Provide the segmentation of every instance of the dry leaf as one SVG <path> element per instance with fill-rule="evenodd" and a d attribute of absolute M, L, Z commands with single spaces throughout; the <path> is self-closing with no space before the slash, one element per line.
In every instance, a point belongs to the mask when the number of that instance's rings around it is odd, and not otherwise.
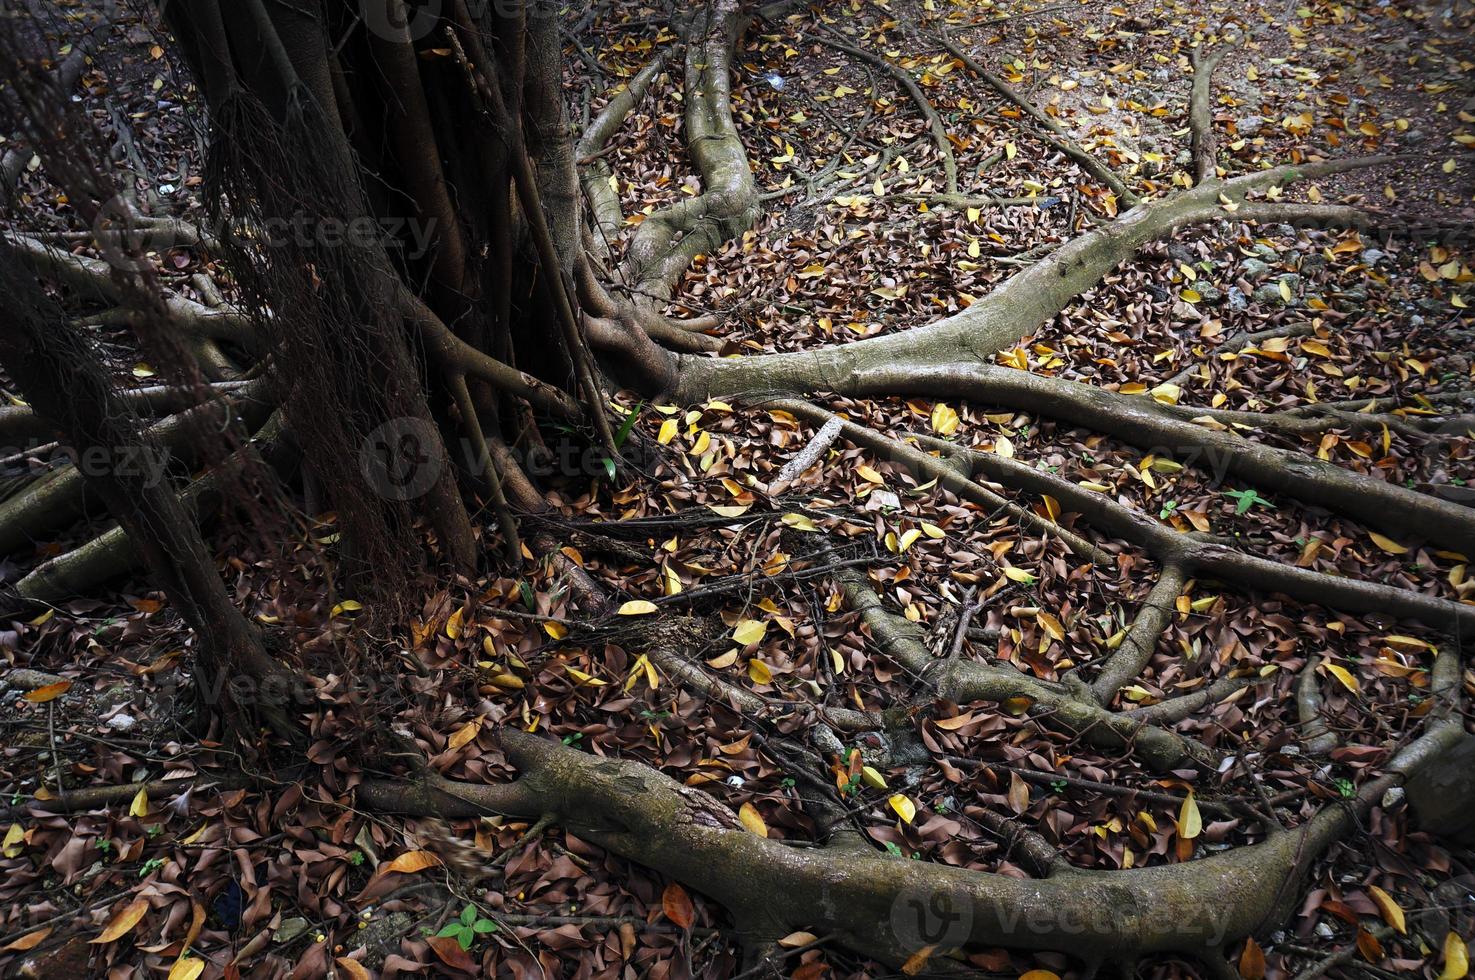
<path fill-rule="evenodd" d="M 682 886 L 674 882 L 667 885 L 663 892 L 662 899 L 662 908 L 667 918 L 682 929 L 689 929 L 694 922 L 695 912 L 693 904 L 688 894 Z"/>
<path fill-rule="evenodd" d="M 132 902 L 111 920 L 100 935 L 89 941 L 92 944 L 106 944 L 116 941 L 134 928 L 149 910 L 148 900 L 140 898 Z"/>

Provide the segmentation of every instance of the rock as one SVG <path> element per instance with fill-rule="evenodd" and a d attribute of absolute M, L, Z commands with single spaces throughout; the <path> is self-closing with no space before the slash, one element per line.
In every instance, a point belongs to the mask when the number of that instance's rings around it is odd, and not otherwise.
<path fill-rule="evenodd" d="M 1259 280 L 1268 274 L 1271 267 L 1265 262 L 1256 258 L 1246 258 L 1241 262 L 1240 267 L 1245 277 L 1252 281 Z"/>
<path fill-rule="evenodd" d="M 1254 293 L 1254 299 L 1258 302 L 1269 305 L 1288 306 L 1297 304 L 1296 293 L 1302 278 L 1294 274 L 1284 274 L 1273 282 L 1258 287 Z M 1286 286 L 1291 298 L 1288 303 L 1281 289 L 1282 283 Z"/>
<path fill-rule="evenodd" d="M 137 719 L 131 715 L 119 712 L 107 720 L 106 724 L 108 728 L 118 731 L 127 732 L 133 729 L 137 723 Z"/>
<path fill-rule="evenodd" d="M 1239 121 L 1236 128 L 1239 134 L 1243 136 L 1252 136 L 1257 134 L 1264 126 L 1266 121 L 1263 116 L 1255 115 L 1250 115 Z"/>
<path fill-rule="evenodd" d="M 1403 136 L 1403 141 L 1411 145 L 1415 145 L 1423 143 L 1427 138 L 1426 134 L 1421 130 L 1417 129 L 1409 129 Z"/>
<path fill-rule="evenodd" d="M 280 945 L 286 945 L 306 933 L 311 926 L 305 918 L 293 917 L 283 921 L 273 934 L 272 938 L 274 942 Z"/>
<path fill-rule="evenodd" d="M 1278 250 L 1271 246 L 1261 243 L 1257 243 L 1254 247 L 1254 251 L 1260 259 L 1271 263 L 1278 262 L 1280 257 Z"/>
<path fill-rule="evenodd" d="M 1174 262 L 1194 266 L 1198 260 L 1197 256 L 1183 245 L 1177 242 L 1169 243 L 1167 250 L 1168 255 Z"/>
<path fill-rule="evenodd" d="M 1361 259 L 1362 263 L 1370 267 L 1376 266 L 1381 261 L 1387 257 L 1387 253 L 1380 249 L 1374 248 L 1367 248 L 1361 254 Z"/>
<path fill-rule="evenodd" d="M 1223 302 L 1224 298 L 1224 292 L 1215 286 L 1207 284 L 1197 285 L 1197 290 L 1202 298 L 1202 302 L 1211 305 L 1216 305 Z"/>
<path fill-rule="evenodd" d="M 1231 286 L 1228 291 L 1228 299 L 1230 308 L 1236 311 L 1242 311 L 1248 308 L 1249 304 L 1249 300 L 1245 293 L 1237 287 Z"/>
<path fill-rule="evenodd" d="M 1475 844 L 1475 822 L 1470 819 L 1471 810 L 1475 807 L 1475 781 L 1469 777 L 1475 769 L 1475 736 L 1466 735 L 1463 741 L 1437 761 L 1419 771 L 1407 786 L 1407 796 L 1421 829 L 1463 844 Z"/>

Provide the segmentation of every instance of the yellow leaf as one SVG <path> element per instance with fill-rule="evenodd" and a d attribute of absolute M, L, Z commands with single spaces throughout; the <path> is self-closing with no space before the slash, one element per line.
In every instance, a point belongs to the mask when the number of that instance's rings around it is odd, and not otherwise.
<path fill-rule="evenodd" d="M 863 766 L 862 771 L 862 779 L 864 783 L 874 789 L 883 790 L 888 788 L 885 778 L 879 771 L 870 766 Z"/>
<path fill-rule="evenodd" d="M 579 685 L 586 686 L 604 686 L 607 682 L 575 668 L 565 666 L 565 672 L 570 676 L 574 678 Z"/>
<path fill-rule="evenodd" d="M 1408 552 L 1408 547 L 1400 544 L 1387 537 L 1377 533 L 1369 531 L 1369 536 L 1374 543 L 1380 548 L 1386 552 L 1392 554 L 1404 554 Z"/>
<path fill-rule="evenodd" d="M 733 640 L 742 646 L 747 646 L 761 641 L 766 634 L 767 622 L 750 619 L 740 620 L 735 628 L 732 635 Z"/>
<path fill-rule="evenodd" d="M 933 408 L 930 419 L 933 430 L 940 435 L 947 436 L 955 434 L 959 425 L 959 418 L 956 412 L 944 403 L 937 403 Z"/>
<path fill-rule="evenodd" d="M 1003 569 L 1005 576 L 1012 581 L 1024 584 L 1029 584 L 1036 581 L 1036 576 L 1026 570 L 1016 567 L 1011 566 Z"/>
<path fill-rule="evenodd" d="M 648 615 L 657 611 L 656 605 L 648 600 L 630 600 L 621 605 L 617 611 L 617 615 L 630 616 Z"/>
<path fill-rule="evenodd" d="M 1015 449 L 1011 440 L 1004 436 L 1000 436 L 995 442 L 993 452 L 1003 458 L 1011 459 L 1015 457 Z"/>
<path fill-rule="evenodd" d="M 174 962 L 165 980 L 194 980 L 204 971 L 205 961 L 199 957 L 181 956 Z"/>
<path fill-rule="evenodd" d="M 149 812 L 147 791 L 143 788 L 140 788 L 132 800 L 128 811 L 130 816 L 139 817 L 143 817 L 147 816 Z"/>
<path fill-rule="evenodd" d="M 65 680 L 42 686 L 26 693 L 24 699 L 32 703 L 44 703 L 54 700 L 68 691 L 73 685 L 71 681 Z"/>
<path fill-rule="evenodd" d="M 449 618 L 444 628 L 446 636 L 454 640 L 459 639 L 462 634 L 463 623 L 466 611 L 466 607 L 462 607 L 454 612 Z"/>
<path fill-rule="evenodd" d="M 905 794 L 895 794 L 890 797 L 888 802 L 892 810 L 907 824 L 911 824 L 916 814 L 916 808 L 914 804 Z"/>
<path fill-rule="evenodd" d="M 899 553 L 905 553 L 921 536 L 922 532 L 917 529 L 909 529 L 902 534 L 899 540 Z"/>
<path fill-rule="evenodd" d="M 481 730 L 481 721 L 479 718 L 463 724 L 448 740 L 448 748 L 453 751 L 458 750 L 474 740 Z"/>
<path fill-rule="evenodd" d="M 1058 975 L 1048 970 L 1039 969 L 1029 971 L 1021 976 L 1018 980 L 1060 980 Z"/>
<path fill-rule="evenodd" d="M 1054 639 L 1061 642 L 1065 637 L 1065 632 L 1062 625 L 1057 618 L 1048 613 L 1042 611 L 1036 614 L 1037 623 Z"/>
<path fill-rule="evenodd" d="M 1381 888 L 1376 886 L 1369 886 L 1368 891 L 1372 899 L 1377 906 L 1385 922 L 1400 934 L 1406 934 L 1405 916 L 1401 907 L 1391 895 Z"/>
<path fill-rule="evenodd" d="M 134 901 L 115 916 L 108 924 L 100 935 L 89 941 L 90 944 L 106 944 L 116 941 L 134 928 L 148 911 L 149 905 L 148 900 L 140 898 Z"/>
<path fill-rule="evenodd" d="M 793 528 L 797 531 L 816 533 L 819 529 L 810 518 L 804 515 L 795 513 L 790 513 L 782 515 L 781 522 L 785 525 Z"/>
<path fill-rule="evenodd" d="M 770 684 L 772 680 L 772 671 L 762 660 L 755 658 L 748 661 L 748 673 L 750 678 L 755 684 L 764 685 Z"/>
<path fill-rule="evenodd" d="M 1196 290 L 1189 288 L 1185 288 L 1180 293 L 1180 297 L 1186 302 L 1192 304 L 1197 303 L 1203 299 L 1202 295 Z"/>
<path fill-rule="evenodd" d="M 878 471 L 865 464 L 859 464 L 856 470 L 857 474 L 868 482 L 876 484 L 884 484 L 884 479 Z"/>
<path fill-rule="evenodd" d="M 760 837 L 768 837 L 768 828 L 762 817 L 751 802 L 744 802 L 741 806 L 738 814 L 739 820 L 746 829 Z"/>
<path fill-rule="evenodd" d="M 1339 665 L 1328 662 L 1322 665 L 1349 691 L 1355 694 L 1359 692 L 1360 686 L 1358 680 L 1346 669 Z"/>
<path fill-rule="evenodd" d="M 1202 830 L 1202 818 L 1193 793 L 1190 792 L 1181 805 L 1177 821 L 1177 828 L 1179 837 L 1185 840 L 1191 840 L 1199 836 Z"/>
<path fill-rule="evenodd" d="M 1456 933 L 1452 931 L 1447 934 L 1443 946 L 1444 967 L 1437 980 L 1461 980 L 1469 974 L 1469 966 L 1468 947 L 1464 940 Z"/>
<path fill-rule="evenodd" d="M 1150 394 L 1153 399 L 1161 403 L 1173 405 L 1178 404 L 1183 390 L 1177 385 L 1165 383 L 1151 390 Z"/>
<path fill-rule="evenodd" d="M 0 847 L 0 852 L 9 859 L 18 856 L 22 853 L 21 843 L 25 840 L 25 833 L 19 824 L 12 824 L 8 830 Z"/>
<path fill-rule="evenodd" d="M 679 425 L 676 419 L 672 418 L 665 419 L 660 428 L 658 436 L 658 441 L 662 446 L 670 443 L 678 433 L 679 429 Z"/>
<path fill-rule="evenodd" d="M 544 631 L 552 638 L 556 640 L 560 640 L 567 636 L 568 632 L 567 626 L 562 623 L 549 621 L 543 624 Z"/>
<path fill-rule="evenodd" d="M 354 612 L 361 611 L 363 607 L 361 602 L 349 599 L 338 603 L 331 609 L 331 617 L 336 617 L 346 612 Z"/>
<path fill-rule="evenodd" d="M 922 522 L 920 526 L 922 531 L 927 537 L 935 540 L 939 540 L 945 538 L 946 534 L 941 528 L 933 524 L 926 522 Z"/>

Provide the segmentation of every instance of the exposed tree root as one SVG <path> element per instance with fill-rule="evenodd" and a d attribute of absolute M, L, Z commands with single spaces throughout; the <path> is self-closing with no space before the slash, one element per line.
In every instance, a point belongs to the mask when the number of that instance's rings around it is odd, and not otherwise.
<path fill-rule="evenodd" d="M 1460 722 L 1441 721 L 1396 756 L 1385 777 L 1367 783 L 1351 805 L 1332 804 L 1297 831 L 1277 833 L 1264 842 L 1188 863 L 1114 872 L 1056 870 L 1046 879 L 1021 880 L 845 849 L 793 847 L 748 833 L 726 807 L 641 763 L 593 756 L 533 735 L 504 729 L 501 746 L 521 774 L 513 783 L 494 785 L 458 783 L 432 774 L 409 782 L 367 781 L 357 789 L 357 805 L 380 811 L 455 818 L 495 813 L 534 819 L 549 816 L 586 840 L 676 878 L 728 907 L 748 943 L 770 942 L 799 928 L 835 937 L 836 944 L 896 966 L 916 954 L 926 942 L 907 927 L 912 895 L 962 913 L 962 926 L 948 944 L 1059 950 L 1089 962 L 1130 960 L 1149 953 L 1173 953 L 1213 960 L 1228 945 L 1280 923 L 1296 904 L 1298 883 L 1313 860 L 1354 828 L 1358 818 L 1389 789 L 1437 758 L 1464 734 Z"/>
<path fill-rule="evenodd" d="M 941 33 L 937 40 L 969 70 L 1006 99 L 1014 104 L 1046 131 L 1039 136 L 1049 145 L 1071 158 L 1085 171 L 1110 188 L 1123 203 L 1130 207 L 1136 204 L 1139 198 L 1110 168 L 1104 165 L 1069 136 L 1058 122 L 996 75 L 985 68 L 953 38 Z"/>
<path fill-rule="evenodd" d="M 833 37 L 822 34 L 815 36 L 821 44 L 849 54 L 887 72 L 904 88 L 926 122 L 944 170 L 945 194 L 951 196 L 959 194 L 958 171 L 952 145 L 942 118 L 910 72 L 881 56 Z"/>
<path fill-rule="evenodd" d="M 901 364 L 933 364 L 975 360 L 986 363 L 1038 329 L 1146 243 L 1163 238 L 1184 227 L 1232 217 L 1248 195 L 1302 180 L 1390 162 L 1388 157 L 1283 167 L 1225 181 L 1212 181 L 1170 197 L 1140 204 L 1116 219 L 1057 247 L 1045 258 L 1027 266 L 989 294 L 958 313 L 927 326 L 817 350 L 727 359 L 682 358 L 676 397 L 695 403 L 717 394 L 829 391 L 848 394 L 856 392 L 856 375 L 866 369 Z"/>
<path fill-rule="evenodd" d="M 1201 184 L 1217 176 L 1217 154 L 1212 115 L 1212 76 L 1229 49 L 1221 47 L 1206 55 L 1199 51 L 1194 52 L 1194 74 L 1190 97 L 1189 118 L 1191 137 L 1191 152 L 1196 182 Z"/>
<path fill-rule="evenodd" d="M 1200 575 L 1261 592 L 1278 592 L 1296 599 L 1350 612 L 1376 612 L 1419 621 L 1447 633 L 1468 635 L 1475 626 L 1475 607 L 1383 584 L 1329 575 L 1254 556 L 1229 547 L 1209 536 L 1179 533 L 1168 525 L 1052 473 L 995 454 L 966 451 L 965 458 L 980 471 L 1001 482 L 1028 491 L 1054 496 L 1066 512 L 1078 513 L 1091 526 L 1114 537 L 1138 545 L 1163 564 L 1179 563 L 1187 574 Z"/>
<path fill-rule="evenodd" d="M 592 213 L 594 238 L 607 250 L 624 229 L 624 219 L 617 192 L 609 185 L 613 175 L 608 164 L 601 155 L 624 121 L 644 97 L 649 88 L 665 69 L 668 53 L 663 49 L 617 92 L 609 97 L 604 107 L 588 126 L 576 146 L 580 164 L 587 165 L 581 180 Z"/>
<path fill-rule="evenodd" d="M 846 393 L 864 395 L 887 393 L 926 394 L 938 397 L 964 397 L 981 404 L 1000 404 L 1103 432 L 1148 451 L 1176 455 L 1185 461 L 1318 506 L 1340 512 L 1398 537 L 1438 541 L 1467 554 L 1475 554 L 1475 510 L 1352 471 L 1306 454 L 1274 448 L 1245 439 L 1223 424 L 1207 425 L 1195 420 L 1214 414 L 1210 411 L 1163 404 L 1151 398 L 1128 396 L 1076 382 L 991 365 L 961 364 L 950 366 L 866 370 L 854 373 Z"/>

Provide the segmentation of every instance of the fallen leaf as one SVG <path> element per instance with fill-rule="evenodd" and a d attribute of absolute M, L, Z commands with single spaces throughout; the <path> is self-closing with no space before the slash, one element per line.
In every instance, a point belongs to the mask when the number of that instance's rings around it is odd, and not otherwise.
<path fill-rule="evenodd" d="M 28 692 L 24 695 L 24 699 L 32 703 L 45 703 L 53 700 L 64 694 L 73 686 L 73 682 L 66 680 L 42 686 Z"/>
<path fill-rule="evenodd" d="M 125 935 L 137 925 L 150 908 L 147 900 L 141 898 L 132 902 L 114 917 L 108 924 L 100 935 L 89 941 L 92 944 L 105 944 L 113 942 Z"/>
<path fill-rule="evenodd" d="M 694 921 L 695 912 L 693 904 L 688 894 L 682 886 L 674 882 L 667 885 L 663 892 L 662 899 L 662 908 L 667 918 L 682 929 L 689 929 Z"/>
<path fill-rule="evenodd" d="M 768 829 L 766 823 L 751 802 L 744 802 L 741 806 L 738 813 L 739 820 L 745 828 L 756 835 L 764 838 L 768 837 Z"/>
<path fill-rule="evenodd" d="M 621 605 L 618 610 L 618 615 L 631 616 L 646 615 L 657 612 L 657 608 L 655 604 L 647 600 L 630 600 Z"/>

